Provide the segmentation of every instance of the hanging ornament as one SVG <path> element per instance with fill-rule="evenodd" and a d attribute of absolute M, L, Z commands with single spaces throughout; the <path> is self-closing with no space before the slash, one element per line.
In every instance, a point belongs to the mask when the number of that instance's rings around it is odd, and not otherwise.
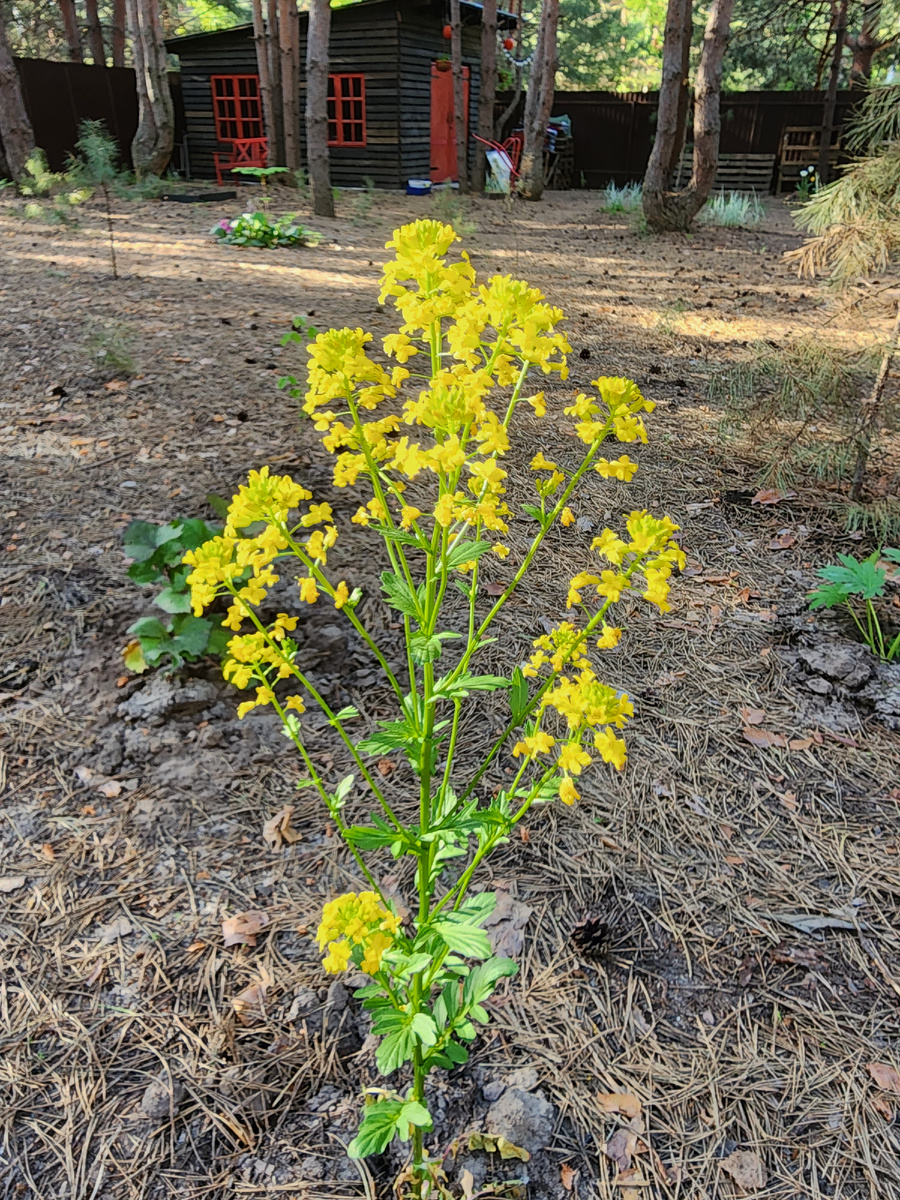
<path fill-rule="evenodd" d="M 502 44 L 503 51 L 510 65 L 517 69 L 521 69 L 530 65 L 533 61 L 534 57 L 533 53 L 524 58 L 520 59 L 516 58 L 511 52 L 507 44 L 512 39 L 506 39 Z"/>
<path fill-rule="evenodd" d="M 506 51 L 511 52 L 515 47 L 515 42 L 513 38 L 507 37 L 503 42 L 503 46 Z"/>
<path fill-rule="evenodd" d="M 450 24 L 446 24 L 443 28 L 443 37 L 448 40 L 452 40 L 452 27 Z"/>

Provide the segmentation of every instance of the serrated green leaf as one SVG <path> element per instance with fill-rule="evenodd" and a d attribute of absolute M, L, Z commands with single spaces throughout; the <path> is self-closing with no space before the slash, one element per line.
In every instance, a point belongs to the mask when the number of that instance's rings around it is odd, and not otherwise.
<path fill-rule="evenodd" d="M 183 528 L 182 524 L 171 523 L 157 527 L 154 538 L 156 547 L 160 547 L 172 541 L 180 538 Z"/>
<path fill-rule="evenodd" d="M 432 1128 L 432 1119 L 427 1107 L 415 1100 L 409 1100 L 404 1103 L 397 1120 L 398 1133 L 401 1141 L 408 1141 L 410 1136 L 410 1126 L 416 1126 L 427 1130 Z"/>
<path fill-rule="evenodd" d="M 359 710 L 353 706 L 346 706 L 336 713 L 334 715 L 334 721 L 338 721 L 349 720 L 359 716 Z"/>
<path fill-rule="evenodd" d="M 453 1064 L 462 1065 L 468 1062 L 469 1058 L 469 1052 L 463 1047 L 452 1041 L 448 1041 L 443 1048 L 443 1051 Z"/>
<path fill-rule="evenodd" d="M 487 551 L 491 548 L 491 542 L 484 540 L 473 541 L 467 540 L 457 544 L 447 553 L 446 564 L 448 569 L 455 569 L 464 564 L 472 561 L 476 561 Z"/>
<path fill-rule="evenodd" d="M 479 958 L 487 958 L 491 952 L 490 943 L 485 933 L 474 925 L 460 924 L 446 920 L 436 921 L 433 927 L 441 939 L 449 949 L 466 957 Z"/>
<path fill-rule="evenodd" d="M 139 638 L 164 638 L 168 636 L 169 630 L 160 620 L 154 617 L 146 617 L 140 619 L 131 626 L 129 628 L 128 632 L 133 634 Z"/>
<path fill-rule="evenodd" d="M 126 555 L 137 562 L 147 561 L 153 554 L 157 546 L 156 539 L 157 526 L 149 522 L 136 520 L 128 525 L 123 534 L 123 548 Z"/>
<path fill-rule="evenodd" d="M 431 1016 L 424 1012 L 420 1012 L 415 1014 L 412 1020 L 411 1027 L 421 1043 L 427 1046 L 433 1046 L 437 1040 L 437 1032 L 434 1020 Z"/>
<path fill-rule="evenodd" d="M 381 587 L 387 598 L 388 604 L 403 615 L 418 619 L 420 611 L 418 596 L 414 595 L 407 583 L 392 572 L 386 571 L 381 574 Z"/>
<path fill-rule="evenodd" d="M 376 1051 L 376 1061 L 380 1072 L 384 1075 L 389 1075 L 400 1066 L 412 1058 L 417 1040 L 411 1028 L 407 1027 L 390 1034 L 382 1040 Z"/>
<path fill-rule="evenodd" d="M 380 1100 L 366 1108 L 362 1122 L 356 1136 L 348 1147 L 348 1156 L 353 1159 L 361 1159 L 384 1151 L 395 1135 L 399 1116 L 404 1104 L 400 1100 Z"/>
<path fill-rule="evenodd" d="M 442 654 L 442 641 L 460 639 L 462 635 L 454 632 L 444 631 L 429 635 L 423 632 L 419 632 L 412 635 L 409 640 L 410 651 L 414 661 L 420 665 L 434 661 Z"/>

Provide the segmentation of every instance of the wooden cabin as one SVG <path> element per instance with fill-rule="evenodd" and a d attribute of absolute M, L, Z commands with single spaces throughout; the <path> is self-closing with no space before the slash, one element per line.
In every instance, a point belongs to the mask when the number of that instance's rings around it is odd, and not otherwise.
<path fill-rule="evenodd" d="M 368 177 L 380 188 L 403 188 L 410 179 L 440 181 L 456 177 L 452 73 L 447 68 L 451 43 L 445 35 L 450 7 L 442 0 L 360 0 L 331 10 L 329 102 L 329 139 L 332 183 L 337 186 L 362 187 Z M 188 172 L 195 178 L 215 178 L 214 154 L 228 154 L 233 140 L 264 136 L 253 28 L 248 24 L 225 30 L 170 39 L 165 46 L 180 59 Z M 469 129 L 474 131 L 477 120 L 482 5 L 463 0 L 463 60 L 467 81 Z M 305 75 L 307 12 L 300 13 L 300 87 L 301 141 L 304 145 Z M 497 17 L 501 30 L 514 27 L 515 17 L 501 12 Z"/>

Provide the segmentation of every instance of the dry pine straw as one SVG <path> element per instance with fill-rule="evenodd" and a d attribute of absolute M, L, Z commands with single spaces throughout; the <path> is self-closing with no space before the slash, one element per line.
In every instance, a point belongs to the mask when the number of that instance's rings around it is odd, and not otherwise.
<path fill-rule="evenodd" d="M 560 1114 L 552 1155 L 580 1169 L 580 1195 L 622 1196 L 602 1147 L 620 1121 L 599 1111 L 597 1092 L 630 1091 L 643 1101 L 650 1151 L 636 1158 L 640 1197 L 738 1195 L 718 1163 L 736 1147 L 760 1154 L 769 1170 L 765 1197 L 900 1197 L 900 1147 L 890 1115 L 900 1099 L 878 1091 L 865 1064 L 897 1061 L 897 737 L 872 724 L 799 750 L 759 750 L 740 739 L 740 707 L 765 708 L 769 727 L 801 740 L 814 732 L 772 649 L 780 636 L 771 609 L 797 591 L 786 572 L 828 552 L 833 530 L 809 497 L 776 514 L 693 506 L 753 477 L 750 466 L 712 454 L 714 415 L 705 411 L 703 372 L 742 339 L 787 335 L 786 302 L 806 322 L 805 289 L 780 273 L 776 252 L 791 242 L 781 212 L 761 235 L 702 232 L 691 243 L 645 244 L 610 217 L 595 226 L 594 198 L 577 193 L 510 213 L 481 205 L 476 264 L 524 273 L 574 316 L 575 384 L 602 372 L 632 374 L 661 405 L 633 487 L 592 482 L 577 511 L 601 523 L 625 506 L 664 508 L 683 523 L 693 574 L 679 580 L 667 619 L 635 609 L 621 650 L 605 659 L 609 677 L 637 699 L 627 772 L 586 776 L 581 806 L 540 812 L 486 873 L 532 907 L 519 976 L 501 991 L 477 1061 L 496 1070 L 534 1063 Z M 4 701 L 3 877 L 25 874 L 28 883 L 3 897 L 1 1195 L 60 1197 L 363 1195 L 364 1183 L 333 1179 L 342 1157 L 305 1102 L 330 1081 L 347 1097 L 347 1130 L 359 1082 L 375 1082 L 370 1055 L 341 1060 L 338 1031 L 309 1035 L 287 1016 L 297 987 L 323 984 L 308 934 L 324 897 L 356 882 L 309 792 L 293 791 L 293 765 L 264 765 L 209 802 L 143 784 L 109 801 L 76 779 L 89 720 L 116 704 L 114 647 L 136 603 L 101 521 L 202 511 L 202 496 L 269 458 L 326 481 L 323 457 L 262 368 L 289 312 L 315 309 L 317 323 L 388 324 L 372 307 L 381 236 L 411 211 L 379 196 L 372 230 L 339 220 L 328 232 L 353 251 L 252 259 L 209 246 L 202 230 L 222 213 L 179 213 L 181 242 L 160 206 L 128 206 L 123 272 L 148 384 L 120 397 L 88 383 L 73 349 L 88 293 L 109 316 L 122 304 L 102 275 L 97 218 L 38 252 L 7 217 L 17 255 L 6 290 L 37 299 L 45 315 L 3 351 L 16 407 L 42 412 L 47 388 L 60 382 L 83 398 L 76 423 L 88 444 L 19 431 L 0 445 L 22 536 L 0 575 L 3 652 L 25 666 Z M 557 537 L 528 591 L 510 605 L 483 669 L 522 657 L 546 618 L 560 615 L 565 578 L 584 565 L 591 532 Z M 172 1076 L 187 1088 L 177 1116 L 147 1125 L 137 1107 L 149 1080 Z M 609 947 L 601 962 L 579 961 L 568 938 L 575 921 L 595 911 L 609 924 Z M 256 948 L 222 948 L 222 917 L 258 907 L 271 921 Z M 305 839 L 282 855 L 264 851 L 261 824 L 286 801 Z M 690 336 L 653 328 L 674 298 L 712 293 L 717 307 L 689 314 Z M 244 1026 L 232 1002 L 246 987 L 271 978 L 264 1015 Z M 855 928 L 805 934 L 777 916 L 852 914 Z M 540 428 L 541 448 L 570 462 L 577 450 L 563 419 Z M 803 523 L 808 540 L 776 555 L 764 548 L 778 526 Z M 473 758 L 488 738 L 491 722 L 474 715 L 464 731 Z M 323 1180 L 298 1188 L 308 1155 L 325 1164 Z M 529 454 L 511 465 L 511 489 L 523 497 Z M 246 1155 L 283 1171 L 272 1184 L 248 1168 Z M 358 697 L 369 718 L 387 710 L 377 690 Z M 750 292 L 755 316 L 739 313 L 728 291 Z M 75 285 L 63 290 L 45 265 L 51 254 Z M 229 437 L 215 415 L 248 412 Z M 530 530 L 516 522 L 510 543 L 520 550 Z M 323 747 L 322 765 L 338 774 L 343 764 Z M 120 479 L 139 481 L 139 491 L 116 491 Z M 198 438 L 217 456 L 198 460 Z M 387 781 L 401 793 L 402 767 Z"/>

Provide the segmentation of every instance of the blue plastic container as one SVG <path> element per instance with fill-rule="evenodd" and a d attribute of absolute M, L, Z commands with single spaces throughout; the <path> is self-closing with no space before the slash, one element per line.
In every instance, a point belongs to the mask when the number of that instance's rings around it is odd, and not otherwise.
<path fill-rule="evenodd" d="M 415 179 L 410 179 L 407 184 L 406 191 L 406 195 L 426 195 L 431 194 L 432 186 L 430 181 Z"/>

